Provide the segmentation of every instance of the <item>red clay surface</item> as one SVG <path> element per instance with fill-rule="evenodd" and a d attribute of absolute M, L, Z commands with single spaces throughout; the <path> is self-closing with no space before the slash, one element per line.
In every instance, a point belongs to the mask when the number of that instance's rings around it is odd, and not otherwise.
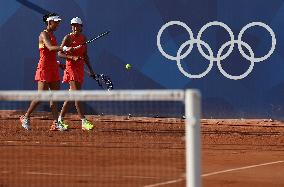
<path fill-rule="evenodd" d="M 99 186 L 142 186 L 185 186 L 184 174 L 185 170 L 184 120 L 171 118 L 153 118 L 106 116 L 89 116 L 96 126 L 92 132 L 85 132 L 80 129 L 80 122 L 75 116 L 69 115 L 66 119 L 71 128 L 68 132 L 52 132 L 48 130 L 52 120 L 49 115 L 42 113 L 35 113 L 31 121 L 32 131 L 26 131 L 20 127 L 18 118 L 19 113 L 11 111 L 1 111 L 0 116 L 0 187 L 21 186 Z M 202 182 L 204 187 L 235 186 L 284 186 L 284 122 L 264 120 L 223 120 L 202 120 Z"/>

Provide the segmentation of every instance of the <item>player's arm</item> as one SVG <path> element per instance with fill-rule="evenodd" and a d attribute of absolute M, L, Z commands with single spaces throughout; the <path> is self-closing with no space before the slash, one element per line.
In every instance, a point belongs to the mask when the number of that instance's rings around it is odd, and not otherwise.
<path fill-rule="evenodd" d="M 85 63 L 87 66 L 89 70 L 90 74 L 90 76 L 96 75 L 95 74 L 95 72 L 94 72 L 92 67 L 89 61 L 89 57 L 87 51 L 87 46 L 85 52 L 84 57 Z"/>
<path fill-rule="evenodd" d="M 79 57 L 71 55 L 72 54 L 64 53 L 63 51 L 59 51 L 58 54 L 59 57 L 66 59 L 74 60 L 74 61 L 78 60 Z M 71 42 L 70 36 L 68 35 L 66 35 L 63 39 L 60 47 L 64 48 L 62 47 L 66 46 L 70 46 Z"/>
<path fill-rule="evenodd" d="M 90 74 L 90 76 L 95 75 L 95 72 L 94 72 L 92 67 L 89 61 L 89 58 L 87 54 L 85 56 L 85 63 L 87 66 L 89 70 Z"/>
<path fill-rule="evenodd" d="M 57 46 L 53 46 L 51 43 L 51 42 L 50 38 L 46 32 L 42 32 L 40 35 L 40 39 L 49 50 L 50 51 L 63 51 L 63 47 Z"/>
<path fill-rule="evenodd" d="M 89 61 L 88 50 L 86 45 L 82 47 L 85 47 L 84 59 L 85 63 L 87 66 L 89 70 L 90 74 L 90 76 L 94 76 L 95 74 L 95 72 L 94 72 L 92 67 Z M 86 42 L 86 38 L 84 35 L 84 39 Z"/>

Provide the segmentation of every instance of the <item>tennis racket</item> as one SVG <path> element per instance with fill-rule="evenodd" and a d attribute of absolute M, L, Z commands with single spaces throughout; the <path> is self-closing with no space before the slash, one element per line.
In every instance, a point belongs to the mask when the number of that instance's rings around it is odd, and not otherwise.
<path fill-rule="evenodd" d="M 97 81 L 97 82 L 99 86 L 100 87 L 105 90 L 108 90 L 109 91 L 113 89 L 113 84 L 110 78 L 107 76 L 103 74 L 90 74 L 90 72 L 85 69 L 83 70 L 90 75 L 90 77 Z"/>
<path fill-rule="evenodd" d="M 107 35 L 111 32 L 109 31 L 105 31 L 107 32 L 104 32 L 93 38 L 89 40 L 82 44 L 75 47 L 73 48 L 76 49 L 77 49 L 83 46 L 84 45 L 91 43 L 98 39 Z"/>
<path fill-rule="evenodd" d="M 91 78 L 95 79 L 100 87 L 105 90 L 108 90 L 109 91 L 113 89 L 113 84 L 110 78 L 107 76 L 103 74 L 91 74 L 88 70 L 84 69 L 85 72 L 89 74 Z M 58 63 L 60 68 L 63 70 L 67 69 L 65 64 L 61 64 L 58 60 L 57 63 Z"/>

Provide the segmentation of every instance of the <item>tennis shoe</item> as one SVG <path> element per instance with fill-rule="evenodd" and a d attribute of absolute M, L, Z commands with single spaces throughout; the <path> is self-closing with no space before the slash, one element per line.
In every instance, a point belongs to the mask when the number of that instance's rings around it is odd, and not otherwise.
<path fill-rule="evenodd" d="M 66 128 L 61 124 L 57 122 L 53 122 L 50 128 L 51 131 L 65 131 L 68 129 Z"/>
<path fill-rule="evenodd" d="M 30 119 L 29 118 L 25 116 L 21 116 L 20 119 L 21 125 L 24 129 L 29 130 L 30 130 Z"/>
<path fill-rule="evenodd" d="M 94 127 L 94 126 L 91 122 L 86 119 L 83 119 L 82 122 L 82 130 L 84 130 L 88 131 L 93 129 Z"/>
<path fill-rule="evenodd" d="M 61 126 L 66 130 L 67 130 L 69 125 L 64 122 L 64 120 L 59 120 L 57 123 Z"/>

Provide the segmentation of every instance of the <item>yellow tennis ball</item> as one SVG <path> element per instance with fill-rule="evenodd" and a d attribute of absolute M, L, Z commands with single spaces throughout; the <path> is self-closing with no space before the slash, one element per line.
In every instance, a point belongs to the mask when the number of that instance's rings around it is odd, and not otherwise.
<path fill-rule="evenodd" d="M 125 68 L 129 70 L 130 68 L 131 70 L 131 65 L 130 64 L 126 64 L 125 67 Z"/>

